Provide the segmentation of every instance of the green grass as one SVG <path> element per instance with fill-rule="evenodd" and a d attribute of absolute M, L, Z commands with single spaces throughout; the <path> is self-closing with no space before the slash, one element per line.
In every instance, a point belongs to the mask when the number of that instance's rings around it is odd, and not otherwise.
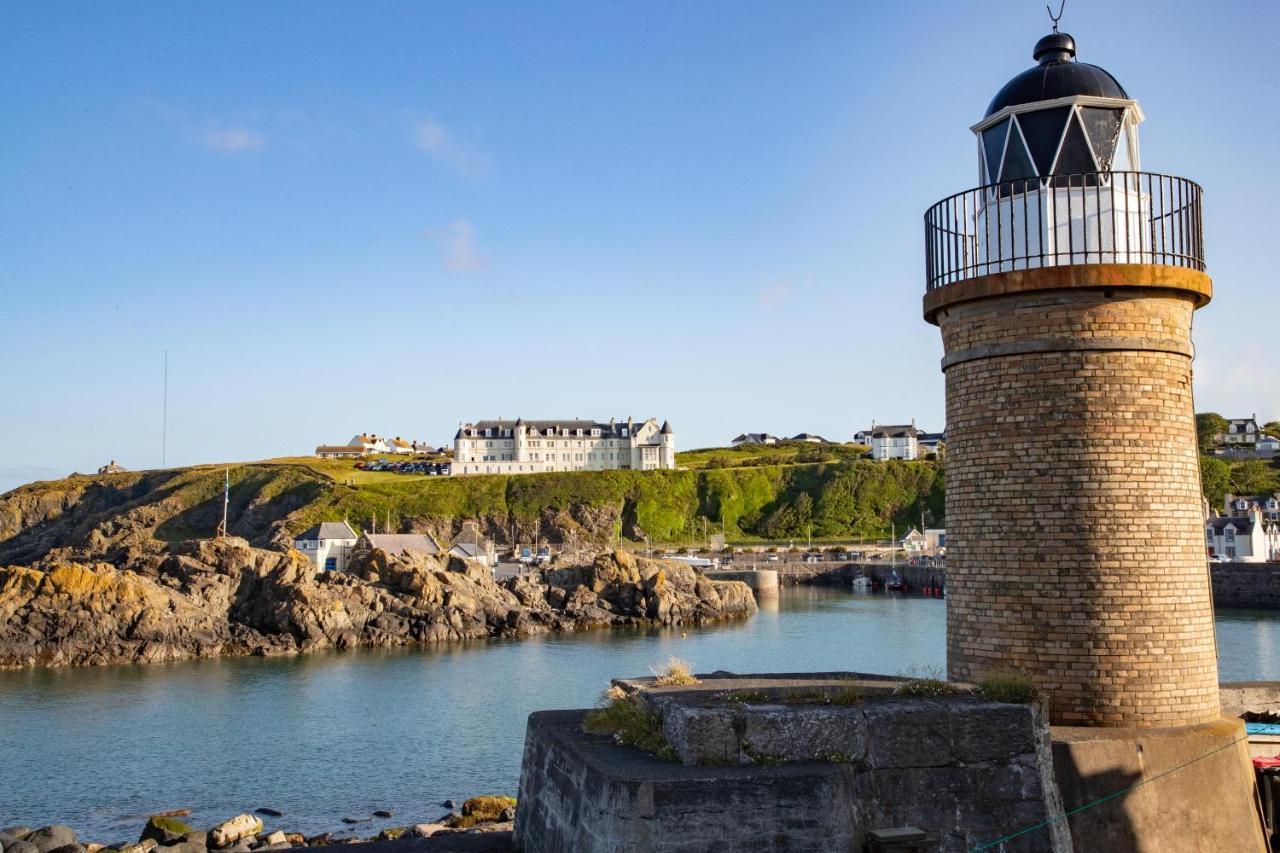
<path fill-rule="evenodd" d="M 134 508 L 157 504 L 165 520 L 157 529 L 156 536 L 165 542 L 212 536 L 220 516 L 224 472 L 231 472 L 231 526 L 259 542 L 279 528 L 293 535 L 320 521 L 346 519 L 354 526 L 402 529 L 412 522 L 449 524 L 473 518 L 503 530 L 514 522 L 527 532 L 552 515 L 561 527 L 586 526 L 581 538 L 617 541 L 618 534 L 656 546 L 701 545 L 705 534 L 723 533 L 729 542 L 805 541 L 811 535 L 816 542 L 885 537 L 894 523 L 899 531 L 919 523 L 922 511 L 933 524 L 942 521 L 943 477 L 940 464 L 929 462 L 879 462 L 850 458 L 837 461 L 756 465 L 690 470 L 578 472 L 450 477 L 355 471 L 353 461 L 294 457 L 247 463 L 216 464 L 96 477 L 80 477 L 23 486 L 17 494 L 57 494 L 72 510 L 80 489 L 116 490 L 124 499 L 111 501 L 99 522 Z M 775 445 L 740 454 L 763 461 L 787 458 Z M 802 444 L 799 450 L 827 447 Z"/>
<path fill-rule="evenodd" d="M 1036 701 L 1039 694 L 1030 678 L 1020 673 L 1003 671 L 990 673 L 977 684 L 976 695 L 991 701 L 1015 704 L 1029 704 Z"/>
<path fill-rule="evenodd" d="M 620 745 L 636 748 L 667 761 L 674 761 L 678 759 L 674 749 L 663 736 L 661 717 L 648 710 L 636 697 L 611 695 L 602 706 L 587 713 L 583 721 L 583 729 L 590 733 L 610 735 Z"/>
<path fill-rule="evenodd" d="M 770 445 L 742 445 L 737 447 L 704 448 L 677 453 L 677 466 L 683 469 L 732 468 L 766 465 L 802 464 L 841 461 L 860 457 L 870 449 L 864 445 L 851 444 L 818 444 L 800 441 L 785 441 Z"/>

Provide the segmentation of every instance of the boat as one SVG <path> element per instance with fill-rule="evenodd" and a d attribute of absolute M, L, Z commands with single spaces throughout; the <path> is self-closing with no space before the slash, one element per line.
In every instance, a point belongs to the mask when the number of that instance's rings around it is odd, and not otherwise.
<path fill-rule="evenodd" d="M 890 572 L 886 582 L 886 589 L 890 591 L 906 591 L 907 585 L 896 570 Z"/>
<path fill-rule="evenodd" d="M 859 575 L 853 579 L 852 584 L 853 591 L 864 592 L 870 592 L 873 588 L 873 583 L 872 579 L 864 575 Z"/>

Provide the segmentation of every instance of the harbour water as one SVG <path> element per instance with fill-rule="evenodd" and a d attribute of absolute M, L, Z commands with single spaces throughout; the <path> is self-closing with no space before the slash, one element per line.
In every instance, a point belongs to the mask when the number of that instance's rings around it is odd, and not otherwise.
<path fill-rule="evenodd" d="M 306 832 L 343 830 L 342 816 L 368 817 L 374 809 L 391 809 L 395 817 L 359 825 L 359 834 L 440 816 L 442 801 L 480 793 L 515 793 L 526 717 L 532 710 L 589 706 L 615 676 L 644 675 L 673 655 L 689 660 L 699 672 L 722 669 L 739 672 L 845 670 L 895 674 L 940 672 L 944 663 L 945 605 L 940 599 L 853 594 L 839 589 L 785 588 L 777 603 L 750 620 L 700 628 L 598 631 L 506 642 L 477 642 L 426 649 L 313 654 L 288 658 L 233 658 L 172 664 L 0 672 L 0 825 L 66 823 L 93 841 L 133 840 L 149 812 L 190 807 L 192 825 L 205 826 L 238 812 L 266 805 L 286 813 L 274 825 Z M 1280 613 L 1231 611 L 1217 617 L 1222 680 L 1280 679 Z"/>

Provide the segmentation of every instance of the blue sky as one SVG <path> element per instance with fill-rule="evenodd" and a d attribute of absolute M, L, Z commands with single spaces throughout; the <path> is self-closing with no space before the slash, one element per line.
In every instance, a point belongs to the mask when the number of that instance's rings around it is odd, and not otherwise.
<path fill-rule="evenodd" d="M 873 419 L 941 429 L 944 406 L 938 331 L 921 320 L 923 209 L 976 181 L 975 147 L 968 129 L 1006 79 L 1031 64 L 1031 45 L 1049 30 L 1042 3 L 251 3 L 0 4 L 0 376 L 0 489 L 118 460 L 131 469 L 161 464 L 162 353 L 169 350 L 168 464 L 301 454 L 364 430 L 444 443 L 460 421 L 499 416 L 670 417 L 683 448 L 723 443 L 739 431 L 816 432 L 844 441 Z M 1276 3 L 1069 1 L 1063 28 L 1077 37 L 1081 59 L 1107 67 L 1144 106 L 1143 168 L 1193 177 L 1207 188 L 1206 240 L 1218 297 L 1197 315 L 1197 408 L 1280 419 L 1275 330 L 1280 285 L 1269 261 L 1280 188 Z"/>

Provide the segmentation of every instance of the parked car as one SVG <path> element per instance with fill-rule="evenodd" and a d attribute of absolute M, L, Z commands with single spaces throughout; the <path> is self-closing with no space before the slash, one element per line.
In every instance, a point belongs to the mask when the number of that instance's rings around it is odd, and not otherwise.
<path fill-rule="evenodd" d="M 771 553 L 766 555 L 765 560 L 768 562 L 779 562 L 779 555 Z"/>

